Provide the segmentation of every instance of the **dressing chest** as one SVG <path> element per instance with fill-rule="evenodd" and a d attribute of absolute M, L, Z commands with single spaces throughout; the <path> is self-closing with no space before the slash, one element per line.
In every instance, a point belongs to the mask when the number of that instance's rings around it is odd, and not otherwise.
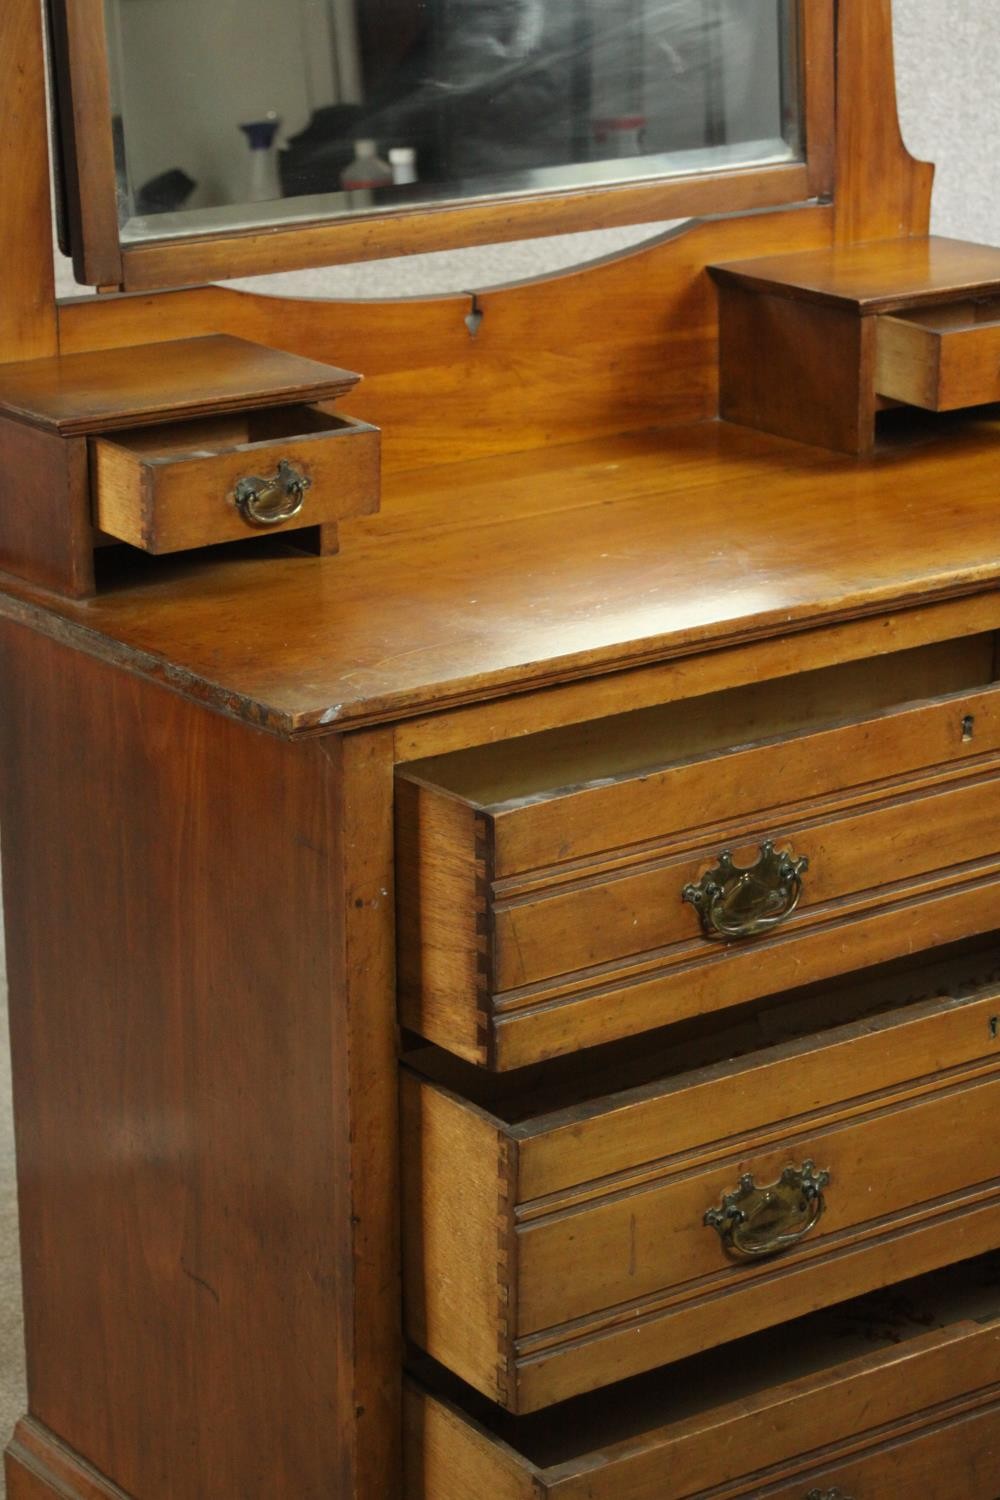
<path fill-rule="evenodd" d="M 1000 252 L 928 236 L 931 169 L 908 156 L 896 127 L 890 0 L 776 0 L 785 152 L 740 153 L 711 110 L 699 163 L 585 173 L 462 195 L 345 187 L 335 212 L 307 212 L 287 182 L 314 135 L 294 136 L 282 164 L 284 197 L 233 223 L 234 206 L 122 211 L 122 152 L 137 151 L 128 57 L 140 22 L 87 0 L 59 0 L 50 18 L 65 230 L 80 279 L 102 293 L 57 303 L 53 290 L 41 16 L 34 0 L 7 0 L 0 21 L 4 296 L 0 309 L 0 784 L 29 1399 L 5 1456 L 10 1500 L 887 1500 L 999 1500 L 1000 1458 L 1000 543 L 996 515 L 1000 332 Z M 633 252 L 498 290 L 392 302 L 304 302 L 208 284 L 225 277 L 586 227 L 685 219 Z M 489 90 L 446 139 L 469 177 L 488 179 Z M 597 140 L 638 130 L 623 113 L 600 119 Z"/>

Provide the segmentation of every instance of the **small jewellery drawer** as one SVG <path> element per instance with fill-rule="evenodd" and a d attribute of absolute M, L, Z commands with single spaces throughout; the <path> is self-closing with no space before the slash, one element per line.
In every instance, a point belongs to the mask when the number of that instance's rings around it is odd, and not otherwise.
<path fill-rule="evenodd" d="M 993 927 L 1000 885 L 1000 688 L 993 685 L 993 640 L 979 637 L 745 689 L 596 725 L 592 749 L 521 741 L 407 766 L 398 782 L 398 880 L 401 1017 L 407 1028 L 473 1062 L 498 1070 L 514 1069 Z M 967 682 L 963 691 L 923 697 Z"/>
<path fill-rule="evenodd" d="M 327 414 L 312 406 L 291 406 L 141 428 L 90 438 L 94 520 L 99 531 L 151 553 L 168 553 L 308 526 L 335 527 L 339 520 L 376 511 L 379 503 L 380 437 L 378 430 L 364 423 Z"/>
<path fill-rule="evenodd" d="M 876 319 L 876 393 L 926 410 L 945 411 L 1000 401 L 1000 300 L 959 303 L 882 317 Z"/>
<path fill-rule="evenodd" d="M 434 1392 L 413 1380 L 406 1389 L 406 1500 L 546 1500 L 863 1500 L 994 1500 L 1000 1493 L 1000 1283 L 992 1257 L 920 1279 L 694 1358 L 673 1372 L 665 1370 L 529 1418 L 511 1418 L 427 1370 Z"/>
<path fill-rule="evenodd" d="M 917 1002 L 790 1042 L 666 1077 L 652 1075 L 685 1062 L 677 1044 L 639 1061 L 639 1082 L 608 1096 L 589 1097 L 583 1084 L 532 1085 L 498 1099 L 482 1088 L 477 1102 L 457 1089 L 483 1078 L 473 1069 L 437 1058 L 437 1077 L 403 1070 L 405 1324 L 413 1342 L 511 1412 L 531 1412 L 884 1284 L 992 1247 L 1000 1227 L 1000 988 L 990 981 L 967 996 Z M 847 982 L 821 991 L 780 1006 L 782 1027 L 793 1027 L 795 1014 L 848 1014 L 858 999 Z M 909 994 L 905 975 L 856 981 L 866 1006 Z M 741 1037 L 722 1034 L 697 1043 L 713 1057 L 732 1057 Z M 910 974 L 910 986 L 944 982 L 927 959 Z M 608 1077 L 607 1063 L 594 1069 L 595 1088 Z"/>

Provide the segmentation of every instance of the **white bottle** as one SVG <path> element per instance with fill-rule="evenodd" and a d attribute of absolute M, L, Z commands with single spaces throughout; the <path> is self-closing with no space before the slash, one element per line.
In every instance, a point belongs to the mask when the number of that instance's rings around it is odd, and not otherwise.
<path fill-rule="evenodd" d="M 389 150 L 388 157 L 392 172 L 393 181 L 395 185 L 409 185 L 417 182 L 416 151 L 411 147 L 396 147 Z"/>
<path fill-rule="evenodd" d="M 341 185 L 344 190 L 351 191 L 380 188 L 393 184 L 393 169 L 384 161 L 378 157 L 375 140 L 363 139 L 354 142 L 354 160 L 341 172 Z"/>
<path fill-rule="evenodd" d="M 239 126 L 247 138 L 250 150 L 250 158 L 245 200 L 250 203 L 271 201 L 282 198 L 276 139 L 282 123 L 275 113 L 271 111 L 264 119 Z"/>

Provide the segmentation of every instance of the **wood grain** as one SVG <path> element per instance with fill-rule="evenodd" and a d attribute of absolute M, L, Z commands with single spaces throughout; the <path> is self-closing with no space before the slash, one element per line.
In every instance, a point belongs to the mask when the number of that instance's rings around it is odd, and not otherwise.
<path fill-rule="evenodd" d="M 0 565 L 10 573 L 73 597 L 86 598 L 94 592 L 93 541 L 86 439 L 67 439 L 0 416 Z"/>
<path fill-rule="evenodd" d="M 900 131 L 895 82 L 892 0 L 839 0 L 837 45 L 836 240 L 839 245 L 927 234 L 934 168 L 916 160 L 907 151 Z"/>
<path fill-rule="evenodd" d="M 204 335 L 145 345 L 109 349 L 0 366 L 0 406 L 6 414 L 66 436 L 97 433 L 195 416 L 334 399 L 353 389 L 360 377 L 354 373 L 226 335 Z"/>
<path fill-rule="evenodd" d="M 984 595 L 896 613 L 877 620 L 856 621 L 654 666 L 650 666 L 508 699 L 501 717 L 493 703 L 403 720 L 395 730 L 395 757 L 400 764 L 506 741 L 512 750 L 523 736 L 579 725 L 616 714 L 662 708 L 688 698 L 693 713 L 700 697 L 719 691 L 789 676 L 799 667 L 821 668 L 863 658 L 871 658 L 936 641 L 953 640 L 1000 626 L 1000 599 Z"/>
<path fill-rule="evenodd" d="M 345 552 L 331 560 L 270 556 L 233 567 L 225 558 L 144 564 L 82 609 L 9 582 L 1 609 L 245 718 L 293 733 L 405 717 L 760 640 L 989 591 L 1000 576 L 993 496 L 997 424 L 984 416 L 951 423 L 915 444 L 888 445 L 868 466 L 722 424 L 705 424 L 508 458 L 501 475 L 491 460 L 413 475 L 384 489 L 381 515 L 344 525 Z M 266 654 L 257 649 L 261 618 L 284 621 Z M 219 634 L 220 609 L 229 627 Z"/>
<path fill-rule="evenodd" d="M 940 236 L 921 236 L 905 239 L 886 239 L 873 243 L 834 246 L 811 251 L 766 256 L 746 262 L 731 260 L 711 267 L 713 278 L 721 284 L 759 291 L 772 296 L 849 310 L 860 316 L 937 306 L 995 294 L 1000 286 L 1000 249 Z"/>
<path fill-rule="evenodd" d="M 511 1411 L 530 1411 L 739 1336 L 788 1315 L 788 1302 L 815 1307 L 879 1283 L 862 1281 L 866 1256 L 877 1264 L 886 1238 L 896 1241 L 897 1264 L 906 1272 L 905 1238 L 971 1197 L 991 1197 L 1000 1163 L 973 1145 L 1000 1089 L 1000 1056 L 989 1025 L 998 1008 L 997 988 L 988 986 L 961 1004 L 949 999 L 901 1010 L 608 1097 L 546 1115 L 543 1089 L 526 1120 L 516 1098 L 505 1107 L 518 1122 L 512 1125 L 426 1080 L 406 1079 L 410 1128 L 404 1136 L 404 1170 L 413 1236 L 406 1244 L 409 1332 L 420 1345 Z M 832 1174 L 824 1216 L 801 1245 L 772 1261 L 733 1264 L 702 1217 L 750 1171 L 759 1184 L 776 1182 L 786 1166 L 812 1160 Z M 431 1321 L 414 1313 L 457 1279 L 494 1276 L 497 1239 L 484 1233 L 478 1245 L 454 1232 L 455 1213 L 479 1223 L 494 1212 L 498 1176 L 518 1224 L 504 1268 L 511 1278 L 499 1311 L 458 1322 L 442 1307 Z M 509 1386 L 497 1392 L 494 1345 L 476 1343 L 487 1320 L 512 1364 Z M 451 1123 L 447 1133 L 433 1128 L 441 1111 Z"/>
<path fill-rule="evenodd" d="M 997 305 L 957 305 L 926 315 L 912 313 L 902 317 L 881 317 L 877 318 L 875 387 L 880 394 L 933 411 L 947 411 L 1000 400 L 1000 324 Z"/>
<path fill-rule="evenodd" d="M 119 237 L 117 177 L 112 129 L 112 107 L 107 23 L 102 0 L 54 0 L 51 8 L 54 74 L 62 148 L 65 205 L 76 280 L 85 285 L 114 288 L 122 283 L 123 269 Z"/>
<path fill-rule="evenodd" d="M 720 415 L 726 420 L 797 441 L 852 454 L 871 452 L 875 439 L 875 383 L 872 377 L 874 329 L 871 320 L 863 319 L 850 310 L 792 300 L 723 283 L 720 288 Z"/>
<path fill-rule="evenodd" d="M 3 267 L 4 291 L 0 303 L 0 363 L 53 356 L 58 342 L 54 279 L 47 117 L 41 7 L 33 0 L 6 0 L 0 12 L 0 96 L 3 100 L 4 127 L 0 137 L 0 195 L 4 211 L 0 215 L 0 263 Z"/>
<path fill-rule="evenodd" d="M 391 738 L 384 735 L 297 747 L 246 728 L 9 625 L 3 639 L 3 833 L 31 1414 L 136 1499 L 157 1493 L 165 1472 L 177 1494 L 355 1496 L 391 1493 L 398 1480 L 399 1339 L 391 883 Z M 69 730 L 78 705 L 85 704 L 89 732 L 81 739 Z"/>
<path fill-rule="evenodd" d="M 199 335 L 206 327 L 365 372 L 364 385 L 352 395 L 351 413 L 384 429 L 387 472 L 582 440 L 614 433 L 713 417 L 717 410 L 718 369 L 716 300 L 704 266 L 715 261 L 830 245 L 833 210 L 809 206 L 791 213 L 767 214 L 698 225 L 571 273 L 478 293 L 484 320 L 473 340 L 464 321 L 471 307 L 469 296 L 336 303 L 255 296 L 218 287 L 153 296 L 93 298 L 60 307 L 60 335 L 65 353 Z"/>
<path fill-rule="evenodd" d="M 827 1314 L 799 1326 L 816 1361 L 805 1370 L 795 1343 L 765 1336 L 737 1345 L 738 1363 L 727 1352 L 698 1361 L 681 1389 L 657 1376 L 657 1387 L 625 1387 L 619 1401 L 611 1393 L 598 1404 L 573 1405 L 543 1433 L 533 1423 L 501 1422 L 484 1412 L 472 1420 L 454 1405 L 410 1383 L 406 1393 L 409 1464 L 406 1500 L 464 1500 L 465 1495 L 495 1493 L 513 1500 L 661 1500 L 664 1490 L 682 1500 L 715 1488 L 729 1497 L 769 1494 L 771 1485 L 794 1477 L 796 1500 L 805 1494 L 813 1475 L 830 1469 L 838 1456 L 900 1454 L 897 1441 L 929 1434 L 944 1411 L 993 1411 L 1000 1356 L 997 1327 L 964 1320 L 940 1323 L 916 1295 L 914 1311 L 928 1320 L 923 1330 L 911 1325 L 886 1346 L 875 1300 L 868 1313 L 874 1348 L 862 1353 L 867 1318 L 843 1325 Z M 980 1452 L 992 1463 L 993 1441 L 982 1438 L 967 1448 L 966 1463 Z M 461 1490 L 452 1485 L 452 1474 L 474 1479 L 480 1488 Z M 924 1475 L 939 1483 L 950 1473 L 947 1465 Z M 958 1468 L 965 1480 L 976 1469 Z M 892 1489 L 873 1493 L 890 1500 Z M 992 1494 L 988 1487 L 963 1493 Z"/>
<path fill-rule="evenodd" d="M 250 523 L 236 507 L 236 490 L 241 481 L 253 477 L 272 479 L 283 461 L 311 483 L 302 510 L 292 520 L 269 529 L 271 536 L 317 525 L 335 526 L 340 520 L 377 511 L 380 493 L 380 445 L 378 429 L 346 419 L 323 415 L 310 408 L 291 407 L 280 422 L 271 412 L 271 429 L 285 428 L 285 436 L 246 442 L 216 441 L 200 432 L 201 423 L 179 424 L 186 432 L 186 442 L 176 425 L 165 429 L 141 429 L 134 444 L 127 432 L 91 439 L 95 521 L 101 531 L 154 554 L 165 554 L 259 535 L 261 530 Z"/>

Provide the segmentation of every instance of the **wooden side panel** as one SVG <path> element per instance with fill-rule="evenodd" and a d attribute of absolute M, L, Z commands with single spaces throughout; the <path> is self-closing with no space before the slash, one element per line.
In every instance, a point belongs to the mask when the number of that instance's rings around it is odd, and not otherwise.
<path fill-rule="evenodd" d="M 487 1062 L 486 1003 L 488 948 L 487 917 L 488 848 L 486 820 L 460 801 L 442 797 L 408 780 L 397 782 L 397 856 L 400 1011 L 402 1025 L 476 1063 Z"/>
<path fill-rule="evenodd" d="M 94 540 L 91 521 L 87 451 L 85 439 L 63 439 L 28 425 L 0 418 L 0 569 L 74 597 L 86 597 L 94 592 L 93 556 Z"/>
<path fill-rule="evenodd" d="M 720 413 L 726 420 L 801 442 L 848 453 L 867 453 L 873 448 L 875 433 L 875 401 L 872 360 L 872 331 L 870 323 L 850 311 L 746 291 L 734 285 L 720 286 Z"/>
<path fill-rule="evenodd" d="M 35 0 L 5 0 L 0 10 L 0 98 L 3 102 L 3 128 L 0 134 L 0 191 L 3 197 L 0 218 L 0 265 L 3 269 L 3 290 L 0 299 L 0 363 L 47 357 L 57 352 L 57 334 L 50 199 L 49 158 L 40 3 Z"/>
<path fill-rule="evenodd" d="M 417 1344 L 493 1400 L 505 1404 L 509 1395 L 510 1321 L 515 1316 L 513 1222 L 515 1192 L 513 1150 L 496 1123 L 477 1110 L 405 1073 L 402 1082 L 404 1285 L 407 1333 Z"/>
<path fill-rule="evenodd" d="M 891 0 L 838 0 L 838 25 L 836 206 L 836 238 L 838 245 L 927 234 L 934 168 L 911 157 L 902 140 L 897 109 Z"/>
<path fill-rule="evenodd" d="M 162 1494 L 165 1474 L 175 1495 L 300 1496 L 309 1500 L 391 1493 L 398 1476 L 398 1367 L 391 913 L 389 736 L 363 737 L 331 758 L 320 741 L 297 746 L 251 730 L 10 624 L 2 633 L 2 819 L 30 1404 L 33 1415 L 136 1500 Z"/>
<path fill-rule="evenodd" d="M 431 1397 L 414 1385 L 408 1385 L 404 1395 L 405 1480 L 402 1500 L 538 1500 L 551 1492 L 542 1484 L 535 1468 L 526 1460 L 477 1427 L 453 1407 Z"/>
<path fill-rule="evenodd" d="M 832 234 L 832 209 L 819 207 L 704 224 L 571 274 L 479 294 L 483 321 L 474 340 L 464 322 L 471 306 L 468 296 L 389 302 L 327 303 L 248 295 L 217 287 L 158 295 L 90 299 L 60 308 L 60 334 L 65 352 L 196 336 L 208 328 L 364 371 L 365 380 L 351 399 L 351 414 L 383 428 L 387 472 L 562 444 L 615 433 L 712 417 L 717 411 L 718 369 L 716 298 L 705 266 L 714 261 L 829 246 Z"/>

